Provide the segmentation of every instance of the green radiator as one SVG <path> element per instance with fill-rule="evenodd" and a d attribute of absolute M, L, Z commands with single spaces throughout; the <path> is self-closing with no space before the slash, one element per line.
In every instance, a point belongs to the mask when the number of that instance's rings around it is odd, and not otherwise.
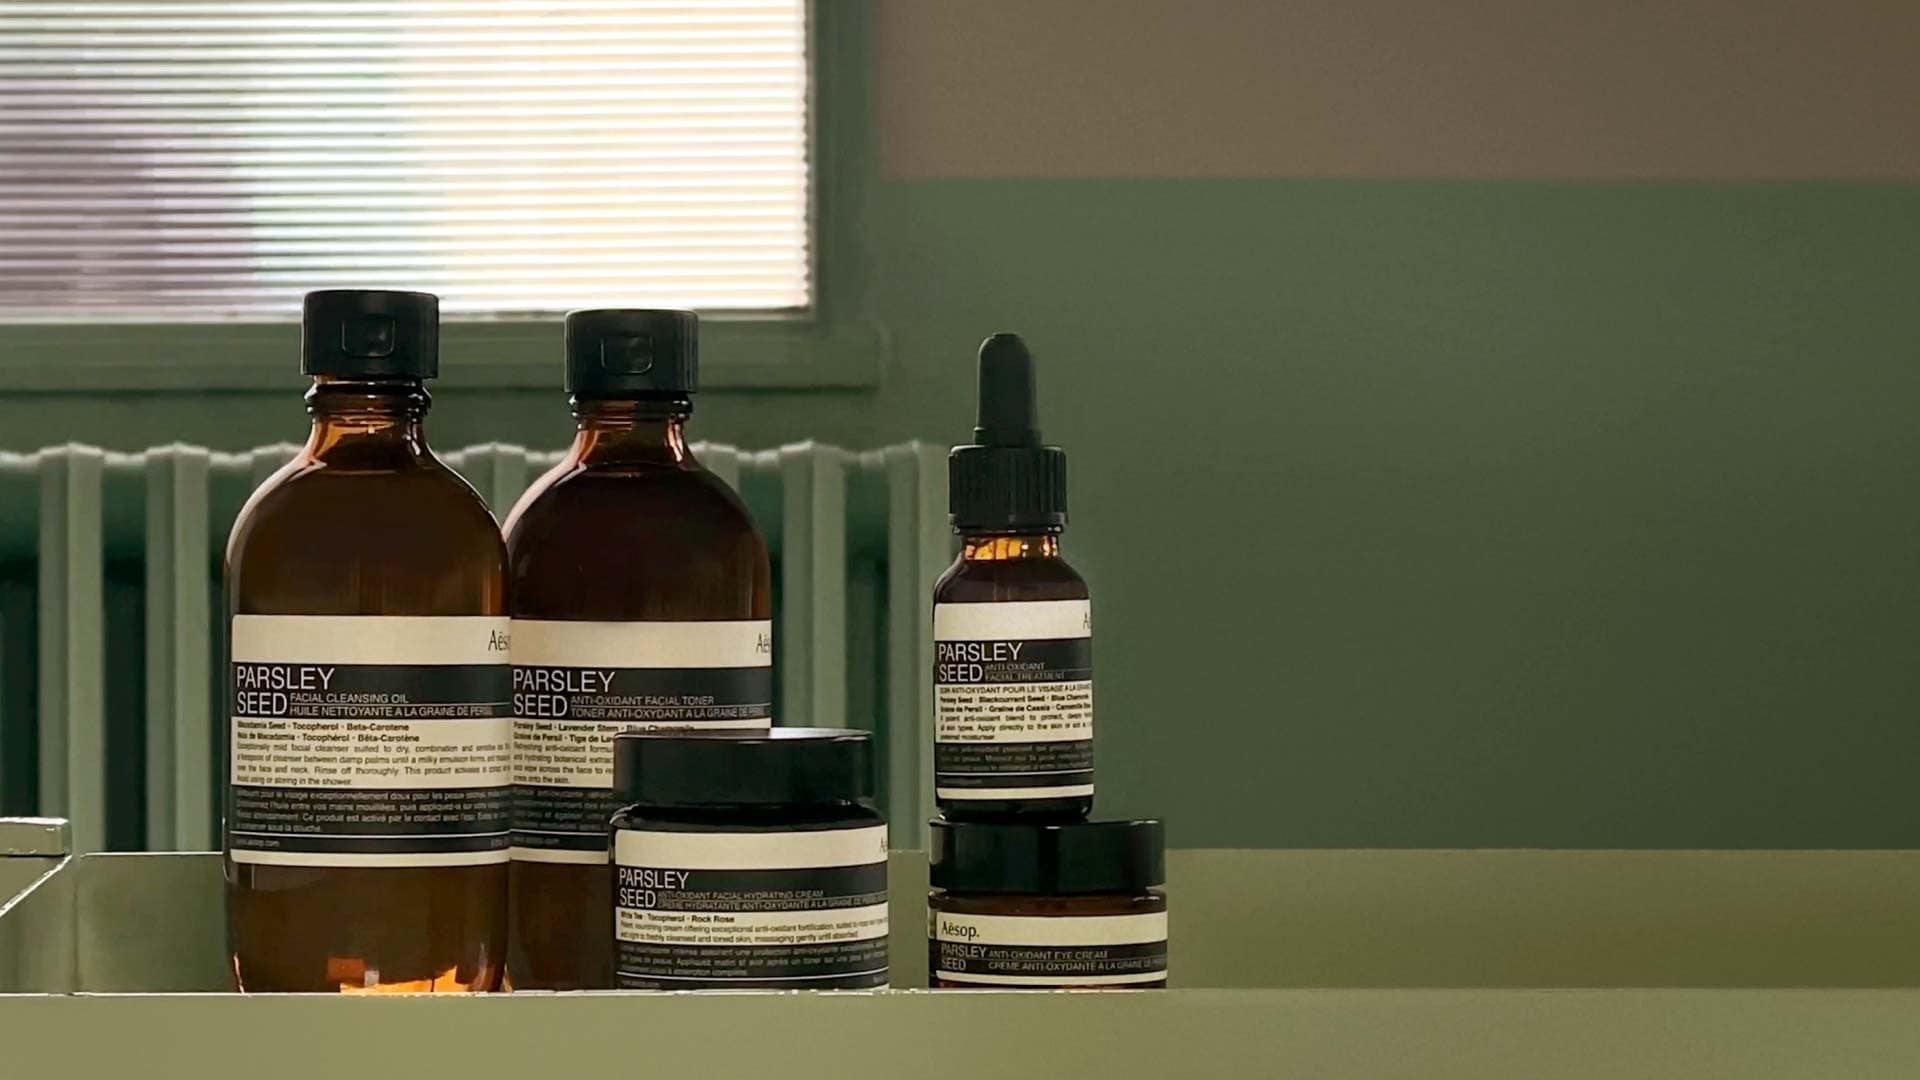
<path fill-rule="evenodd" d="M 286 444 L 227 454 L 179 444 L 128 455 L 72 444 L 27 454 L 0 453 L 0 814 L 47 814 L 71 819 L 75 851 L 217 848 L 219 804 L 223 634 L 220 563 L 230 525 L 249 492 L 298 449 Z M 861 452 L 806 442 L 761 452 L 698 444 L 696 454 L 743 495 L 770 544 L 775 577 L 776 715 L 779 724 L 869 727 L 881 742 L 882 795 L 900 847 L 918 847 L 931 806 L 929 589 L 954 550 L 946 522 L 944 450 L 914 443 Z M 501 515 L 559 455 L 492 443 L 445 454 Z"/>

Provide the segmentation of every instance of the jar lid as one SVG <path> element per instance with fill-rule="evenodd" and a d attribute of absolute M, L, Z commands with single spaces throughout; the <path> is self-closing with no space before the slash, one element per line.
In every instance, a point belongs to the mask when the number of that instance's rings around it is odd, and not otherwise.
<path fill-rule="evenodd" d="M 870 734 L 860 730 L 776 727 L 768 731 L 653 731 L 620 733 L 614 740 L 614 792 L 628 803 L 700 806 L 813 804 L 869 798 L 873 791 Z"/>
<path fill-rule="evenodd" d="M 1044 895 L 1135 893 L 1164 884 L 1164 825 L 1157 819 L 1076 822 L 1059 824 L 965 823 L 936 818 L 931 822 L 930 882 L 935 888 L 964 892 L 1033 894 Z"/>

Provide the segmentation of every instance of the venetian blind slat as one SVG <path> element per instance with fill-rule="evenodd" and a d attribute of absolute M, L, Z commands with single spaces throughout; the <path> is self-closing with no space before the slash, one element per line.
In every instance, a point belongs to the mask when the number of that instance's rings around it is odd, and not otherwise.
<path fill-rule="evenodd" d="M 0 7 L 0 320 L 198 320 L 291 316 L 310 287 L 406 287 L 439 293 L 449 314 L 557 312 L 580 306 L 687 306 L 710 310 L 794 310 L 811 304 L 805 2 L 798 0 L 650 3 L 643 0 L 313 0 L 309 2 L 157 0 L 10 1 Z"/>

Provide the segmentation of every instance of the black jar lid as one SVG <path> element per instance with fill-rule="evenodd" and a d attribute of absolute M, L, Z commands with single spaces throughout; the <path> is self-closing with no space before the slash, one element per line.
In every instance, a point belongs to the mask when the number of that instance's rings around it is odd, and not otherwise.
<path fill-rule="evenodd" d="M 1164 884 L 1164 825 L 1157 819 L 1076 822 L 1059 824 L 967 823 L 935 818 L 931 823 L 930 882 L 933 887 L 956 892 L 1051 895 L 1090 894 L 1135 894 Z"/>
<path fill-rule="evenodd" d="M 645 731 L 620 733 L 614 740 L 614 791 L 625 802 L 667 806 L 796 805 L 851 801 L 872 797 L 873 787 L 870 735 L 860 730 L 776 727 L 768 731 L 736 732 Z"/>

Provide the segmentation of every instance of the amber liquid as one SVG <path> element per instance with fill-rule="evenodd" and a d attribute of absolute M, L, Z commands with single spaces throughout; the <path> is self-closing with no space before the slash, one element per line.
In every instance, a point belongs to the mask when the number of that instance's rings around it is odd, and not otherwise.
<path fill-rule="evenodd" d="M 684 442 L 685 400 L 577 402 L 578 435 L 567 457 L 522 498 L 507 521 L 509 581 L 515 618 L 594 621 L 691 621 L 770 619 L 771 579 L 767 550 L 737 494 L 695 460 Z M 513 989 L 604 989 L 613 986 L 612 873 L 610 866 L 516 861 L 510 867 L 509 983 Z"/>
<path fill-rule="evenodd" d="M 1023 535 L 970 535 L 963 538 L 962 553 L 934 585 L 933 604 L 1068 600 L 1089 599 L 1089 590 L 1083 578 L 1061 557 L 1057 532 Z M 1092 796 L 1005 800 L 936 800 L 944 815 L 955 820 L 1079 820 L 1091 812 Z"/>
<path fill-rule="evenodd" d="M 308 396 L 313 433 L 299 456 L 255 491 L 234 527 L 227 553 L 228 614 L 504 616 L 504 547 L 496 524 L 478 494 L 428 450 L 420 424 L 430 401 L 419 383 L 321 379 Z M 226 862 L 230 952 L 237 987 L 245 991 L 452 992 L 497 990 L 504 969 L 507 865 L 436 867 L 301 867 L 240 863 Z"/>

